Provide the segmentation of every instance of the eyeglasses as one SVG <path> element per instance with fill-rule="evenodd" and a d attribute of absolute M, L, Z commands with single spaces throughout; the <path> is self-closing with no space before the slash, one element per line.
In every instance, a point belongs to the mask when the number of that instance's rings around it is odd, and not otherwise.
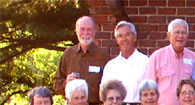
<path fill-rule="evenodd" d="M 113 100 L 117 101 L 121 101 L 121 97 L 117 96 L 119 97 L 108 97 L 107 100 L 111 102 L 115 101 Z"/>
<path fill-rule="evenodd" d="M 185 31 L 173 31 L 172 34 L 179 36 L 180 35 L 184 35 L 182 36 L 187 35 L 189 34 Z"/>
<path fill-rule="evenodd" d="M 190 91 L 186 92 L 188 91 L 185 91 L 181 92 L 182 97 L 183 96 L 186 96 L 187 94 L 191 96 L 194 95 L 195 95 L 195 92 L 194 91 Z"/>

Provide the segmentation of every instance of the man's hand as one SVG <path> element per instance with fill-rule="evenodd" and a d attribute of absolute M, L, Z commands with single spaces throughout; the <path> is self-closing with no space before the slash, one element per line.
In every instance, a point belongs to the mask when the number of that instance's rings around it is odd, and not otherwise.
<path fill-rule="evenodd" d="M 73 72 L 72 73 L 67 75 L 66 82 L 65 80 L 66 83 L 75 79 L 76 79 L 80 78 L 79 73 Z"/>

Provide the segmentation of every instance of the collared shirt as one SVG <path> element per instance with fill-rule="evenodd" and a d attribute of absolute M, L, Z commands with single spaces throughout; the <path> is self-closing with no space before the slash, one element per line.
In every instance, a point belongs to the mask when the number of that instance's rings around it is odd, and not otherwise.
<path fill-rule="evenodd" d="M 125 100 L 124 98 L 124 102 L 131 103 L 139 102 L 138 87 L 139 83 L 144 79 L 145 73 L 146 65 L 148 62 L 148 57 L 145 55 L 141 53 L 136 49 L 131 56 L 127 58 L 127 59 L 122 56 L 121 53 L 115 58 L 109 61 L 106 65 L 104 69 L 103 76 L 101 81 L 101 85 L 108 80 L 115 79 L 122 81 L 127 91 L 127 94 Z"/>
<path fill-rule="evenodd" d="M 195 53 L 192 51 L 185 48 L 184 49 L 181 57 L 178 57 L 178 56 L 171 45 L 170 45 L 156 51 L 150 56 L 149 63 L 147 66 L 146 78 L 152 79 L 157 81 L 158 86 L 160 94 L 159 100 L 158 101 L 158 105 L 179 105 L 179 102 L 176 95 L 176 88 L 179 82 L 182 78 L 189 78 L 192 76 L 193 68 L 193 63 L 195 60 Z"/>
<path fill-rule="evenodd" d="M 59 68 L 57 72 L 55 84 L 55 90 L 56 90 L 58 94 L 65 95 L 63 81 L 65 81 L 67 75 L 73 72 L 77 72 L 80 73 L 80 78 L 83 79 L 87 80 L 90 90 L 89 95 L 89 102 L 92 103 L 98 103 L 99 101 L 99 86 L 102 75 L 102 70 L 104 66 L 109 59 L 110 58 L 109 53 L 108 53 L 104 50 L 103 49 L 98 47 L 93 44 L 91 44 L 89 49 L 84 53 L 81 48 L 79 44 L 66 49 L 60 63 Z M 96 69 L 90 69 L 90 67 L 94 68 Z M 99 70 L 101 71 L 98 71 Z"/>

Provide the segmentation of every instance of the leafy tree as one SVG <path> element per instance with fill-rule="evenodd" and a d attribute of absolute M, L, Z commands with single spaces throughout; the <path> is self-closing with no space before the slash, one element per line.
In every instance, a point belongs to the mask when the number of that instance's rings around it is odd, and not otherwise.
<path fill-rule="evenodd" d="M 52 50 L 64 51 L 65 48 L 57 45 L 63 41 L 67 41 L 71 40 L 75 44 L 77 41 L 74 34 L 74 28 L 75 22 L 77 18 L 83 15 L 89 15 L 88 7 L 84 1 L 80 0 L 76 3 L 71 0 L 10 0 L 4 1 L 6 0 L 0 0 L 0 25 L 1 29 L 0 34 L 0 43 L 6 43 L 6 45 L 0 48 L 1 56 L 0 61 L 0 65 L 34 48 L 44 48 Z"/>
<path fill-rule="evenodd" d="M 58 62 L 65 48 L 77 42 L 74 33 L 74 27 L 76 19 L 81 16 L 89 14 L 88 7 L 85 2 L 85 0 L 46 0 L 0 0 L 0 104 L 3 104 L 9 101 L 14 103 L 14 100 L 18 100 L 22 98 L 25 98 L 28 91 L 36 86 L 43 85 L 48 87 L 54 92 L 52 87 L 55 74 L 58 64 Z M 59 101 L 60 103 L 59 98 L 55 98 Z M 43 49 L 37 49 L 39 48 L 45 48 Z"/>
<path fill-rule="evenodd" d="M 24 55 L 13 59 L 13 61 L 6 64 L 2 64 L 0 67 L 1 68 L 0 79 L 0 83 L 1 87 L 0 88 L 1 93 L 0 96 L 0 104 L 7 102 L 8 100 L 13 99 L 13 97 L 19 96 L 25 98 L 29 90 L 37 86 L 46 86 L 55 94 L 53 90 L 53 82 L 58 64 L 58 63 L 63 52 L 55 51 L 51 51 L 44 49 L 35 49 L 37 50 L 32 50 L 28 52 Z M 22 99 L 20 98 L 16 97 L 18 98 L 16 99 Z M 19 103 L 16 104 L 20 105 Z M 11 71 L 6 71 L 9 70 Z"/>

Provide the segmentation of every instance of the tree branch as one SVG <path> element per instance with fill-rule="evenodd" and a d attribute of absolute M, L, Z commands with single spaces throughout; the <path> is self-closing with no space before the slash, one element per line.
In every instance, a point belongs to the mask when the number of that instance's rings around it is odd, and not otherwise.
<path fill-rule="evenodd" d="M 29 47 L 20 52 L 16 53 L 14 53 L 14 54 L 9 56 L 4 59 L 0 60 L 0 65 L 14 58 L 15 57 L 16 57 L 32 49 L 34 47 Z"/>
<path fill-rule="evenodd" d="M 5 98 L 0 104 L 3 105 L 10 99 L 10 97 L 16 94 L 21 93 L 25 94 L 30 90 L 26 90 L 24 91 L 20 90 L 15 92 L 14 92 L 11 94 L 6 96 Z"/>
<path fill-rule="evenodd" d="M 105 0 L 107 4 L 110 8 L 112 12 L 112 13 L 116 18 L 117 22 L 121 21 L 122 20 L 129 21 L 129 18 L 124 9 L 122 5 L 121 4 L 121 0 Z"/>
<path fill-rule="evenodd" d="M 57 51 L 64 51 L 66 48 L 63 47 L 57 47 L 58 46 L 46 45 L 46 46 L 42 46 L 42 48 L 48 49 L 48 50 L 57 50 Z M 41 46 L 40 47 L 41 47 Z"/>

